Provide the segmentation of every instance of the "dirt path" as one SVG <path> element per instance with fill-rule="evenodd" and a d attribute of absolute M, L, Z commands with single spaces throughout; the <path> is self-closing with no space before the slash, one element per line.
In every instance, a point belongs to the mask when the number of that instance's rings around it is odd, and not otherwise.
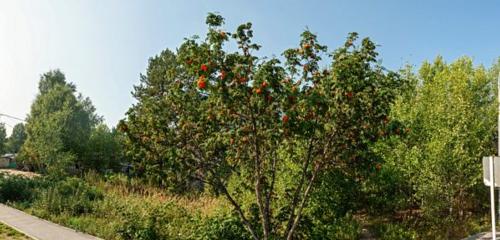
<path fill-rule="evenodd" d="M 41 175 L 36 173 L 23 171 L 12 169 L 0 169 L 0 173 L 3 173 L 11 175 L 26 176 L 24 177 L 32 178 L 38 176 L 40 176 Z"/>

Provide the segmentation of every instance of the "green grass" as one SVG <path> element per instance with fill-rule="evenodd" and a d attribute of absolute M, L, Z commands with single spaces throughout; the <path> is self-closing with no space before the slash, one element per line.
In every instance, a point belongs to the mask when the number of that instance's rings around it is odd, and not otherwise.
<path fill-rule="evenodd" d="M 1 223 L 0 224 L 0 239 L 7 240 L 29 240 L 32 239 L 19 232 Z"/>
<path fill-rule="evenodd" d="M 0 179 L 0 201 L 38 217 L 108 240 L 125 240 L 129 239 L 144 240 L 175 239 L 204 240 L 209 239 L 249 239 L 248 234 L 226 200 L 210 194 L 184 195 L 170 194 L 162 190 L 145 184 L 137 179 L 130 179 L 122 175 L 101 176 L 94 174 L 89 174 L 83 178 L 67 178 L 63 180 L 52 180 L 39 178 L 31 179 L 16 177 Z M 354 215 L 354 218 L 340 218 L 320 227 L 310 227 L 306 235 L 313 231 L 316 237 L 334 239 L 358 239 L 362 225 L 374 238 L 387 240 L 412 239 L 459 239 L 488 229 L 488 215 L 480 213 L 465 217 L 460 221 L 446 221 L 442 219 L 431 221 L 423 217 L 420 210 L 381 214 L 370 214 L 365 212 Z M 0 239 L 15 240 L 28 238 L 5 226 L 0 225 Z"/>
<path fill-rule="evenodd" d="M 126 177 L 117 175 L 106 179 L 101 176 L 90 174 L 82 179 L 70 178 L 60 181 L 52 181 L 39 179 L 12 178 L 4 179 L 3 189 L 0 196 L 9 205 L 46 220 L 108 240 L 139 239 L 143 240 L 158 239 L 217 239 L 220 235 L 228 234 L 226 239 L 232 239 L 235 231 L 246 233 L 237 219 L 232 218 L 232 212 L 225 200 L 206 194 L 182 196 L 169 194 L 160 189 L 146 185 L 139 181 L 134 180 L 128 181 Z"/>

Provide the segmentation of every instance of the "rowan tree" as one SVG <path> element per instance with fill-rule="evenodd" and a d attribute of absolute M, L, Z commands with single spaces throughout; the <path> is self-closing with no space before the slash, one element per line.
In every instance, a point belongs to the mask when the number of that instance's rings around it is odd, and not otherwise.
<path fill-rule="evenodd" d="M 224 20 L 220 15 L 209 14 L 206 21 L 209 27 L 206 38 L 201 41 L 197 37 L 188 39 L 179 47 L 176 54 L 166 51 L 150 61 L 147 76 L 142 79 L 134 94 L 139 101 L 128 113 L 128 118 L 120 124 L 120 129 L 127 133 L 129 144 L 140 147 L 142 156 L 154 156 L 155 162 L 180 167 L 179 179 L 197 179 L 212 187 L 218 193 L 226 197 L 254 239 L 299 238 L 297 229 L 311 192 L 316 184 L 318 174 L 333 168 L 337 168 L 356 174 L 366 168 L 373 168 L 376 163 L 366 155 L 367 145 L 392 133 L 388 129 L 390 122 L 387 116 L 392 102 L 402 82 L 397 74 L 386 70 L 378 64 L 375 44 L 368 39 L 363 39 L 359 46 L 356 33 L 350 34 L 344 46 L 331 53 L 333 64 L 323 69 L 319 66 L 323 57 L 327 56 L 327 48 L 318 43 L 316 35 L 309 31 L 303 33 L 298 47 L 284 51 L 282 59 L 272 58 L 260 58 L 255 55 L 260 46 L 252 41 L 253 32 L 251 23 L 241 24 L 233 34 L 222 29 Z M 276 186 L 283 176 L 294 175 L 293 184 Z M 224 45 L 233 40 L 239 51 L 227 52 Z M 253 193 L 249 205 L 241 196 L 244 191 Z M 238 179 L 238 188 L 230 187 L 232 179 Z M 175 175 L 176 171 L 172 169 L 168 174 Z"/>

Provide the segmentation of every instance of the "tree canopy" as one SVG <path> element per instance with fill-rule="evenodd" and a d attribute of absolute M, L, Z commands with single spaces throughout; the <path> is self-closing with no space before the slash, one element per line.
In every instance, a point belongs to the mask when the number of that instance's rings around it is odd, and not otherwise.
<path fill-rule="evenodd" d="M 23 123 L 18 123 L 13 127 L 11 135 L 8 139 L 7 144 L 7 148 L 9 152 L 14 153 L 18 153 L 21 147 L 26 139 L 26 136 L 25 127 Z"/>
<path fill-rule="evenodd" d="M 422 208 L 429 219 L 435 219 L 438 215 L 441 222 L 448 221 L 453 222 L 465 218 L 464 212 L 480 208 L 478 200 L 484 195 L 480 157 L 495 154 L 496 116 L 497 112 L 496 89 L 497 76 L 481 66 L 474 67 L 471 59 L 465 57 L 448 64 L 439 56 L 434 62 L 424 62 L 416 74 L 409 68 L 404 76 L 414 83 L 406 94 L 401 95 L 393 108 L 393 117 L 406 126 L 406 138 L 383 142 L 382 154 L 395 175 L 401 175 L 404 182 L 406 197 L 410 205 L 417 205 Z"/>
<path fill-rule="evenodd" d="M 7 146 L 7 135 L 5 125 L 4 123 L 0 123 L 0 154 L 2 154 L 8 151 Z"/>
<path fill-rule="evenodd" d="M 25 163 L 35 169 L 62 174 L 66 173 L 71 167 L 78 168 L 84 165 L 85 159 L 83 158 L 91 131 L 99 119 L 94 112 L 94 108 L 89 99 L 85 99 L 80 95 L 76 97 L 76 88 L 72 83 L 67 83 L 63 73 L 57 70 L 42 75 L 40 80 L 39 89 L 40 91 L 31 107 L 31 111 L 27 118 L 26 125 L 27 138 L 21 150 L 21 156 Z"/>
<path fill-rule="evenodd" d="M 284 62 L 275 58 L 259 58 L 254 55 L 260 46 L 252 42 L 253 32 L 250 23 L 242 24 L 232 34 L 221 29 L 225 19 L 218 15 L 209 14 L 206 21 L 209 27 L 205 40 L 188 39 L 178 49 L 176 53 L 166 50 L 150 60 L 146 75 L 141 76 L 141 84 L 135 87 L 134 96 L 138 101 L 127 113 L 127 118 L 119 127 L 128 137 L 129 151 L 138 162 L 138 167 L 154 178 L 172 180 L 167 182 L 175 184 L 198 180 L 210 186 L 229 200 L 254 239 L 268 239 L 278 237 L 290 239 L 294 237 L 309 196 L 316 183 L 318 173 L 329 169 L 340 168 L 358 175 L 376 164 L 369 156 L 368 146 L 378 139 L 392 134 L 388 117 L 390 107 L 403 83 L 397 73 L 388 71 L 378 64 L 374 43 L 367 38 L 358 43 L 358 36 L 355 32 L 349 35 L 344 45 L 332 53 L 331 65 L 323 69 L 319 66 L 326 53 L 326 47 L 318 43 L 316 35 L 309 31 L 302 33 L 298 48 L 286 50 L 283 54 Z M 295 184 L 279 189 L 275 184 L 278 179 L 287 174 L 297 174 Z M 253 192 L 252 203 L 258 210 L 252 213 L 252 206 L 242 203 L 242 192 Z M 238 47 L 238 52 L 226 53 L 224 45 L 232 39 Z M 234 177 L 238 178 L 238 188 L 231 188 L 231 181 Z M 279 208 L 277 202 L 286 202 L 287 208 Z M 278 216 L 287 216 L 285 221 Z"/>

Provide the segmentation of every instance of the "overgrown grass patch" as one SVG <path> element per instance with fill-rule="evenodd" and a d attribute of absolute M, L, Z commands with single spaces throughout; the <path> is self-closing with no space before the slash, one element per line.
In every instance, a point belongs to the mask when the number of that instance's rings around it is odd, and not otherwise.
<path fill-rule="evenodd" d="M 250 239 L 249 235 L 225 199 L 208 194 L 175 195 L 169 194 L 161 189 L 146 185 L 137 180 L 118 175 L 104 177 L 96 174 L 90 174 L 83 178 L 68 178 L 61 180 L 50 180 L 43 178 L 30 179 L 22 177 L 0 178 L 0 198 L 3 202 L 37 216 L 77 230 L 109 240 L 190 239 L 196 240 L 221 239 Z M 418 213 L 402 212 L 373 215 L 368 210 L 365 214 L 353 213 L 332 215 L 332 210 L 315 201 L 308 206 L 300 235 L 301 239 L 358 239 L 361 235 L 361 228 L 367 228 L 378 239 L 459 239 L 471 234 L 487 230 L 488 217 L 480 214 L 469 216 L 459 223 L 451 224 L 446 221 L 439 223 L 428 221 Z M 20 191 L 20 195 L 15 195 L 15 190 Z M 0 239 L 8 239 L 1 234 Z"/>
<path fill-rule="evenodd" d="M 5 240 L 29 240 L 32 239 L 19 232 L 1 223 L 0 224 L 0 239 Z"/>
<path fill-rule="evenodd" d="M 23 192 L 22 196 L 11 197 L 11 186 L 0 189 L 0 194 L 7 191 L 6 198 L 1 200 L 6 203 L 34 215 L 68 227 L 106 239 L 207 239 L 207 235 L 216 236 L 242 236 L 246 234 L 237 217 L 233 216 L 231 210 L 224 200 L 208 195 L 176 196 L 169 195 L 160 189 L 147 186 L 119 175 L 109 179 L 95 174 L 91 174 L 83 178 L 67 178 L 62 180 L 30 179 L 19 177 L 14 177 L 0 181 L 0 187 L 13 183 Z M 205 235 L 204 230 L 210 232 Z"/>

